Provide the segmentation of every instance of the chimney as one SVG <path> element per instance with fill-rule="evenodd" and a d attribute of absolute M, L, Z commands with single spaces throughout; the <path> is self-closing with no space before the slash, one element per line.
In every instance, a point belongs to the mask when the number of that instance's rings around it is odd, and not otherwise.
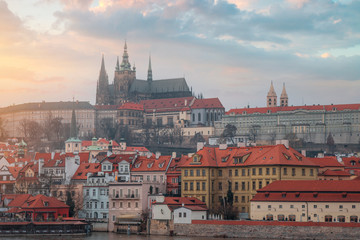
<path fill-rule="evenodd" d="M 301 149 L 301 154 L 305 156 L 306 156 L 306 150 L 304 148 L 302 151 Z"/>
<path fill-rule="evenodd" d="M 237 145 L 237 147 L 246 147 L 246 146 L 245 142 L 238 142 Z"/>
<path fill-rule="evenodd" d="M 152 153 L 151 152 L 147 152 L 146 155 L 148 159 L 152 156 Z"/>
<path fill-rule="evenodd" d="M 161 155 L 162 154 L 158 151 L 156 151 L 155 156 L 156 154 L 156 159 L 160 159 L 159 158 Z"/>
<path fill-rule="evenodd" d="M 289 140 L 276 140 L 276 145 L 281 144 L 282 144 L 287 148 L 289 148 Z"/>
<path fill-rule="evenodd" d="M 227 144 L 220 144 L 219 146 L 219 150 L 226 150 L 227 148 Z"/>
<path fill-rule="evenodd" d="M 203 149 L 204 145 L 205 145 L 204 142 L 197 142 L 197 151 L 201 151 L 199 150 Z"/>
<path fill-rule="evenodd" d="M 176 152 L 172 152 L 172 158 L 176 158 Z"/>
<path fill-rule="evenodd" d="M 51 159 L 54 159 L 55 153 L 56 152 L 51 152 Z"/>
<path fill-rule="evenodd" d="M 185 99 L 184 104 L 186 107 L 187 105 L 187 99 Z"/>

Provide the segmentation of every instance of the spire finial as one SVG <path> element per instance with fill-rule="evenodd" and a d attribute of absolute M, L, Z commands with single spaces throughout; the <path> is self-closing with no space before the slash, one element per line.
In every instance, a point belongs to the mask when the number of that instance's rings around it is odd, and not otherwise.
<path fill-rule="evenodd" d="M 117 55 L 117 61 L 115 69 L 116 71 L 120 71 L 119 57 Z"/>
<path fill-rule="evenodd" d="M 152 81 L 153 80 L 152 75 L 151 59 L 151 52 L 149 55 L 149 61 L 148 70 L 147 81 Z"/>

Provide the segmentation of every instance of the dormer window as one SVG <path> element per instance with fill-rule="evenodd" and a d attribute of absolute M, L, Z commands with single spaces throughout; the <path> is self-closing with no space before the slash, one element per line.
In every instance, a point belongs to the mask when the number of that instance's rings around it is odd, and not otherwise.
<path fill-rule="evenodd" d="M 288 155 L 284 153 L 283 152 L 284 157 L 288 160 L 291 160 L 291 157 Z"/>
<path fill-rule="evenodd" d="M 149 168 L 151 168 L 153 164 L 154 163 L 148 163 L 147 166 Z"/>
<path fill-rule="evenodd" d="M 165 163 L 166 162 L 163 162 L 159 164 L 159 168 L 163 168 L 163 167 Z"/>
<path fill-rule="evenodd" d="M 349 163 L 353 166 L 357 165 L 356 164 L 356 161 L 353 160 Z"/>
<path fill-rule="evenodd" d="M 50 205 L 49 204 L 46 200 L 44 203 L 44 207 L 45 205 L 46 207 Z"/>

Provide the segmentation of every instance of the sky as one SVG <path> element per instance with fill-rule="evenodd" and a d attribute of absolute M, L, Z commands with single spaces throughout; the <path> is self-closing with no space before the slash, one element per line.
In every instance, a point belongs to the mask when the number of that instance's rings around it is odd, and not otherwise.
<path fill-rule="evenodd" d="M 146 79 L 149 55 L 151 54 L 153 78 L 158 79 L 185 77 L 188 84 L 196 94 L 202 93 L 205 98 L 218 97 L 226 109 L 246 107 L 264 107 L 271 80 L 279 98 L 284 82 L 289 98 L 289 105 L 298 105 L 359 103 L 360 79 L 360 1 L 342 0 L 195 0 L 0 0 L 0 107 L 29 102 L 49 101 L 89 101 L 94 104 L 102 54 L 104 54 L 106 71 L 113 82 L 116 57 L 122 56 L 124 43 L 127 42 L 130 63 L 136 65 L 138 79 Z"/>

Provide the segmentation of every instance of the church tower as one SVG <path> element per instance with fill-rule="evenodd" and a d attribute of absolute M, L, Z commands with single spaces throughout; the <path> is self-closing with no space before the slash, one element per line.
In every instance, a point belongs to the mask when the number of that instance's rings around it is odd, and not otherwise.
<path fill-rule="evenodd" d="M 152 73 L 151 60 L 151 56 L 149 56 L 149 63 L 148 68 L 147 81 L 150 82 L 153 80 Z"/>
<path fill-rule="evenodd" d="M 121 64 L 119 66 L 119 61 L 117 61 L 117 64 L 115 68 L 114 81 L 114 104 L 120 104 L 128 100 L 130 100 L 130 87 L 136 77 L 136 72 L 135 68 L 131 68 L 131 65 L 129 61 L 129 58 L 127 50 L 127 46 L 126 42 L 125 42 L 123 55 Z"/>
<path fill-rule="evenodd" d="M 283 83 L 283 87 L 282 92 L 280 98 L 280 106 L 288 106 L 288 96 L 286 92 L 285 85 L 285 83 Z"/>
<path fill-rule="evenodd" d="M 76 118 L 75 109 L 73 109 L 72 112 L 72 116 L 70 126 L 70 138 L 66 141 L 65 142 L 65 152 L 74 153 L 79 153 L 81 150 L 82 141 L 78 138 L 77 126 L 76 122 Z"/>
<path fill-rule="evenodd" d="M 273 82 L 271 82 L 270 90 L 269 91 L 267 97 L 267 107 L 276 107 L 277 105 L 277 96 L 273 86 Z"/>
<path fill-rule="evenodd" d="M 107 74 L 105 69 L 104 58 L 104 54 L 102 57 L 101 67 L 97 84 L 96 100 L 96 104 L 99 105 L 105 105 L 110 104 L 109 87 L 108 75 Z"/>

